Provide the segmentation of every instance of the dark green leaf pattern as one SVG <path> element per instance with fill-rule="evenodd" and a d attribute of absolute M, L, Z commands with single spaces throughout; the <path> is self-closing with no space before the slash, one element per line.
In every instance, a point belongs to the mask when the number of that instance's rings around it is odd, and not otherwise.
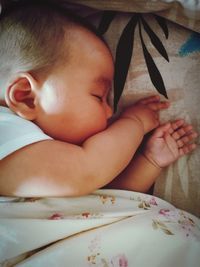
<path fill-rule="evenodd" d="M 160 40 L 150 27 L 141 15 L 140 17 L 141 21 L 144 28 L 144 29 L 148 35 L 151 41 L 154 46 L 158 51 L 161 55 L 162 56 L 169 62 L 169 59 L 166 51 L 161 41 Z"/>
<path fill-rule="evenodd" d="M 138 18 L 137 14 L 135 14 L 130 20 L 124 29 L 119 40 L 116 50 L 115 72 L 114 77 L 114 111 L 116 111 L 118 102 L 120 98 L 124 88 L 124 86 L 128 72 L 129 67 L 131 60 L 133 49 L 134 33 Z"/>
<path fill-rule="evenodd" d="M 108 29 L 116 14 L 116 12 L 114 11 L 104 11 L 102 15 L 102 17 L 98 27 L 97 31 L 99 35 L 103 35 Z"/>
<path fill-rule="evenodd" d="M 114 85 L 114 111 L 116 111 L 118 103 L 123 91 L 127 76 L 133 52 L 134 42 L 134 35 L 136 26 L 139 25 L 139 34 L 141 41 L 144 56 L 147 67 L 151 81 L 154 86 L 158 92 L 168 98 L 164 82 L 160 73 L 155 63 L 144 42 L 141 25 L 142 24 L 144 30 L 149 37 L 153 45 L 161 55 L 163 57 L 168 61 L 169 61 L 168 55 L 166 50 L 161 41 L 156 34 L 151 28 L 141 14 L 134 13 L 122 32 L 116 50 L 115 64 Z M 98 30 L 99 34 L 104 34 L 108 29 L 116 14 L 116 12 L 112 11 L 104 11 Z M 165 19 L 157 15 L 153 15 L 159 25 L 164 33 L 166 38 L 168 38 L 168 28 Z"/>
<path fill-rule="evenodd" d="M 159 16 L 155 15 L 154 16 L 154 17 L 159 25 L 163 31 L 165 35 L 166 39 L 168 39 L 169 34 L 167 24 L 165 19 Z"/>
<path fill-rule="evenodd" d="M 163 95 L 167 98 L 168 98 L 165 87 L 162 77 L 152 57 L 148 51 L 144 42 L 142 35 L 141 26 L 140 21 L 139 24 L 139 33 L 141 41 L 143 52 L 145 60 L 148 70 L 150 77 L 151 80 L 153 84 L 159 93 Z"/>

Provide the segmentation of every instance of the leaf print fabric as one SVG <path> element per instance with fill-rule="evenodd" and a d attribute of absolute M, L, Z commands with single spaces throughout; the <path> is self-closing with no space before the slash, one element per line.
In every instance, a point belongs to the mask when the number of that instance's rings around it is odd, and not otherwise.
<path fill-rule="evenodd" d="M 195 33 L 192 33 L 188 39 L 181 47 L 179 51 L 179 55 L 183 57 L 186 56 L 187 56 L 192 53 L 199 52 L 200 52 L 200 33 L 199 33 L 193 32 Z"/>

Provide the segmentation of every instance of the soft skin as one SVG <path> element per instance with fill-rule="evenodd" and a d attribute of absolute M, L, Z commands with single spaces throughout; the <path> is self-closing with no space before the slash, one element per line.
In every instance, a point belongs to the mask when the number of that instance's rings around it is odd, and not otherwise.
<path fill-rule="evenodd" d="M 62 65 L 54 70 L 43 80 L 37 79 L 27 72 L 17 73 L 12 77 L 6 90 L 4 105 L 6 105 L 18 115 L 37 124 L 43 131 L 56 140 L 43 141 L 26 146 L 13 153 L 0 161 L 0 194 L 10 196 L 34 197 L 43 196 L 78 196 L 90 193 L 112 182 L 118 188 L 142 191 L 147 190 L 159 174 L 160 168 L 153 164 L 155 153 L 148 153 L 148 156 L 134 155 L 141 143 L 145 134 L 159 126 L 159 111 L 168 107 L 169 103 L 160 101 L 159 96 L 152 96 L 142 100 L 126 109 L 115 122 L 107 127 L 107 121 L 113 113 L 107 102 L 107 98 L 113 76 L 113 61 L 110 53 L 105 44 L 92 33 L 83 28 L 79 27 L 74 30 L 74 55 L 70 65 Z M 189 147 L 188 142 L 184 142 L 184 146 L 188 148 L 187 153 L 194 149 Z M 136 177 L 141 177 L 139 185 Z M 148 146 L 148 152 L 152 150 Z M 193 141 L 195 137 L 189 140 Z"/>
<path fill-rule="evenodd" d="M 193 129 L 192 125 L 188 124 L 182 119 L 179 119 L 172 122 L 164 124 L 156 128 L 153 133 L 142 145 L 139 152 L 137 151 L 134 156 L 130 163 L 119 176 L 106 186 L 112 188 L 120 188 L 142 192 L 147 192 L 161 172 L 163 168 L 168 166 L 177 160 L 181 157 L 187 154 L 192 152 L 196 147 L 194 141 L 198 135 L 196 131 Z"/>
<path fill-rule="evenodd" d="M 105 129 L 107 125 L 107 120 L 111 117 L 112 113 L 111 107 L 108 105 L 107 100 L 108 93 L 111 87 L 111 83 L 113 76 L 113 61 L 110 52 L 102 42 L 89 32 L 85 30 L 79 30 L 78 39 L 74 44 L 73 50 L 74 58 L 67 66 L 61 66 L 52 73 L 44 83 L 39 95 L 39 103 L 37 113 L 34 122 L 48 134 L 58 140 L 65 141 L 76 144 L 81 143 L 89 137 Z M 80 50 L 80 45 L 79 40 L 81 43 L 81 53 Z"/>

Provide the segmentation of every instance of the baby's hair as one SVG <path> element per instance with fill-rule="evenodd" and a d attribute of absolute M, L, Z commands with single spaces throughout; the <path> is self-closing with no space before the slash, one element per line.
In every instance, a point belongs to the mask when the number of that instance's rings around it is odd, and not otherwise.
<path fill-rule="evenodd" d="M 7 9 L 3 10 L 0 19 L 0 100 L 3 96 L 1 91 L 10 76 L 14 73 L 19 72 L 28 72 L 34 75 L 45 75 L 60 61 L 69 62 L 71 50 L 71 44 L 70 35 L 74 27 L 84 27 L 96 34 L 95 29 L 84 19 L 57 5 L 50 1 L 22 1 L 9 6 Z M 64 40 L 68 40 L 67 45 L 63 48 L 62 44 Z"/>

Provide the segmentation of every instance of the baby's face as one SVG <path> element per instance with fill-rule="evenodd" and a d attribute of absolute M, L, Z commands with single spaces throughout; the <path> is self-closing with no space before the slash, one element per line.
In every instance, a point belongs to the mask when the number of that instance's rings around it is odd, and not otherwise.
<path fill-rule="evenodd" d="M 108 104 L 107 99 L 113 77 L 113 62 L 112 57 L 109 51 L 102 41 L 92 34 L 86 31 L 79 30 L 78 35 L 78 39 L 74 48 L 75 56 L 71 63 L 61 66 L 48 77 L 43 86 L 38 97 L 38 115 L 35 121 L 36 124 L 39 125 L 44 132 L 56 139 L 76 144 L 79 144 L 91 136 L 105 129 L 107 125 L 107 120 L 112 116 L 112 110 Z"/>

